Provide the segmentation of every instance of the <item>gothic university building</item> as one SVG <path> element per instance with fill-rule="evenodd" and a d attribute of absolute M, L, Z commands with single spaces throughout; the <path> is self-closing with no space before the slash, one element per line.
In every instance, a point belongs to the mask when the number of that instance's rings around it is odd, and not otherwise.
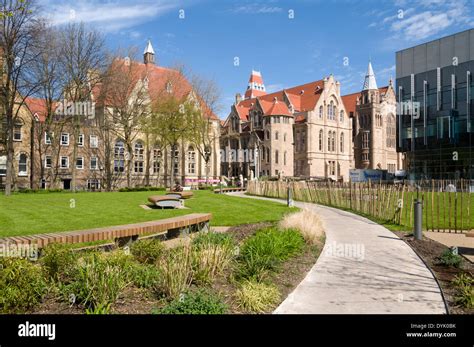
<path fill-rule="evenodd" d="M 104 98 L 104 90 L 108 87 L 102 83 L 98 83 L 90 92 L 90 105 L 94 112 L 94 117 L 86 117 L 78 132 L 72 129 L 70 122 L 59 120 L 51 122 L 50 132 L 46 132 L 47 108 L 44 100 L 35 98 L 27 98 L 15 118 L 14 139 L 14 174 L 13 179 L 14 189 L 37 188 L 49 188 L 72 189 L 72 183 L 77 190 L 89 190 L 116 189 L 127 186 L 169 186 L 177 181 L 183 185 L 196 186 L 200 183 L 218 182 L 220 178 L 220 151 L 219 142 L 220 122 L 218 117 L 211 113 L 206 116 L 209 122 L 210 142 L 204 151 L 201 144 L 180 140 L 173 152 L 167 145 L 146 133 L 139 127 L 140 119 L 135 122 L 132 130 L 126 137 L 120 122 L 115 121 L 117 109 L 109 92 Z M 169 95 L 173 95 L 199 106 L 190 84 L 180 72 L 158 66 L 155 62 L 155 53 L 150 41 L 144 51 L 144 62 L 137 62 L 119 58 L 114 64 L 121 66 L 135 65 L 130 88 L 130 99 L 138 89 L 144 88 L 146 95 L 139 96 L 147 99 L 149 104 L 159 95 L 158 91 L 164 90 Z M 5 183 L 6 165 L 4 121 L 0 114 L 0 187 Z M 58 102 L 54 109 L 62 105 Z"/>
<path fill-rule="evenodd" d="M 401 154 L 396 152 L 396 99 L 392 79 L 386 87 L 378 88 L 370 61 L 362 91 L 347 95 L 341 95 L 339 82 L 331 75 L 323 79 L 268 94 L 260 72 L 252 71 L 244 98 L 238 93 L 229 115 L 223 124 L 221 132 L 222 174 L 231 177 L 292 177 L 308 179 L 330 179 L 336 181 L 349 181 L 349 169 L 382 169 L 392 173 L 402 168 Z"/>

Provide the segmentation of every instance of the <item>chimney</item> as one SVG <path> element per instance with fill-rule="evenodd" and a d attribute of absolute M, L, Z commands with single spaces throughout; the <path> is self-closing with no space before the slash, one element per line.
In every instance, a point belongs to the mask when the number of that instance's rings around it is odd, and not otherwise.
<path fill-rule="evenodd" d="M 242 97 L 240 93 L 237 93 L 235 96 L 235 103 L 236 105 L 240 103 L 242 101 Z"/>

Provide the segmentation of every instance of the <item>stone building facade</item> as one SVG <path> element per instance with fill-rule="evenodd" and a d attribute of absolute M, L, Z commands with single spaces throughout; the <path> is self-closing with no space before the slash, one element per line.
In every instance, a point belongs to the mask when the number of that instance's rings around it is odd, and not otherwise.
<path fill-rule="evenodd" d="M 69 118 L 56 118 L 46 126 L 47 114 L 45 100 L 28 97 L 18 116 L 18 130 L 14 131 L 22 134 L 15 138 L 15 166 L 14 188 L 18 189 L 31 188 L 52 188 L 69 189 L 73 186 L 78 190 L 103 190 L 107 181 L 107 188 L 116 189 L 128 186 L 168 186 L 178 182 L 183 185 L 192 186 L 209 183 L 218 183 L 220 176 L 220 149 L 219 145 L 220 119 L 211 112 L 207 113 L 209 143 L 204 150 L 203 143 L 193 143 L 189 140 L 181 140 L 174 149 L 135 125 L 127 141 L 121 125 L 113 119 L 117 111 L 111 98 L 103 92 L 106 86 L 99 82 L 90 93 L 90 102 L 94 111 L 94 117 L 85 117 L 78 132 L 73 128 Z M 133 83 L 137 84 L 130 89 L 136 90 L 139 85 L 144 86 L 145 94 L 149 105 L 157 96 L 159 90 L 165 90 L 167 94 L 176 95 L 187 102 L 196 103 L 196 97 L 189 82 L 178 71 L 158 66 L 155 62 L 155 54 L 152 46 L 149 41 L 144 53 L 144 63 L 132 62 L 135 67 Z M 0 185 L 5 175 L 6 156 L 0 143 Z M 117 64 L 131 64 L 124 59 Z M 173 166 L 173 181 L 171 183 L 171 170 Z M 127 177 L 128 166 L 131 174 Z M 55 109 L 61 104 L 57 103 Z"/>
<path fill-rule="evenodd" d="M 391 172 L 401 168 L 401 160 L 395 149 L 395 96 L 392 83 L 383 88 L 377 88 L 371 64 L 370 63 L 362 92 L 342 96 L 340 90 L 340 83 L 331 75 L 321 80 L 267 94 L 260 72 L 252 71 L 244 98 L 237 94 L 235 102 L 231 107 L 231 112 L 223 124 L 221 134 L 221 149 L 223 153 L 252 152 L 254 156 L 248 156 L 253 160 L 244 160 L 246 156 L 224 156 L 221 165 L 222 174 L 231 177 L 243 176 L 248 178 L 261 176 L 276 177 L 295 177 L 305 179 L 330 179 L 336 181 L 348 181 L 350 169 L 357 168 L 366 169 L 370 168 L 387 170 Z"/>

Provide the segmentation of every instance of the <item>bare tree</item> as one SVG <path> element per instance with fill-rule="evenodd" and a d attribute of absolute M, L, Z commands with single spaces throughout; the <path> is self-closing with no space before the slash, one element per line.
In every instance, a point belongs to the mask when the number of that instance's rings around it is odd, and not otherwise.
<path fill-rule="evenodd" d="M 120 58 L 121 55 L 117 55 L 110 64 L 103 80 L 100 96 L 100 101 L 104 109 L 103 121 L 108 123 L 107 127 L 115 137 L 122 140 L 126 148 L 126 153 L 118 154 L 117 160 L 124 161 L 126 174 L 127 186 L 130 187 L 132 183 L 131 180 L 134 158 L 134 150 L 133 145 L 138 135 L 142 123 L 149 113 L 150 105 L 148 93 L 148 82 L 147 77 L 142 65 L 130 58 L 135 55 L 136 49 L 131 48 L 125 58 Z M 112 158 L 109 159 L 104 165 L 111 165 Z M 113 143 L 109 132 L 109 144 Z M 114 172 L 109 169 L 108 173 Z M 108 178 L 112 179 L 111 173 Z"/>
<path fill-rule="evenodd" d="M 192 80 L 193 94 L 198 112 L 193 113 L 194 117 L 191 118 L 192 125 L 190 135 L 190 141 L 194 143 L 200 155 L 204 161 L 205 165 L 206 184 L 208 184 L 210 167 L 210 162 L 213 151 L 213 147 L 219 135 L 219 118 L 215 115 L 220 111 L 221 107 L 220 101 L 221 93 L 215 80 L 207 80 L 197 76 L 193 76 Z"/>
<path fill-rule="evenodd" d="M 192 126 L 192 121 L 195 117 L 196 110 L 190 96 L 192 91 L 192 87 L 186 79 L 184 75 L 182 66 L 177 68 L 168 70 L 165 75 L 161 78 L 160 88 L 151 93 L 152 103 L 152 112 L 150 118 L 151 125 L 153 132 L 161 141 L 164 146 L 170 149 L 170 163 L 169 167 L 170 187 L 175 183 L 175 167 L 178 159 L 176 155 L 179 144 L 189 140 Z"/>
<path fill-rule="evenodd" d="M 88 103 L 92 103 L 91 97 L 94 87 L 100 82 L 102 74 L 106 65 L 106 54 L 104 48 L 104 38 L 98 31 L 86 28 L 84 23 L 72 23 L 61 30 L 60 41 L 60 51 L 59 60 L 64 72 L 64 77 L 63 81 L 64 89 L 63 94 L 68 103 L 74 105 L 74 109 L 73 114 L 70 120 L 73 131 L 73 151 L 72 160 L 73 164 L 71 168 L 72 174 L 71 187 L 72 191 L 76 191 L 76 164 L 78 148 L 78 140 L 81 129 L 86 123 L 89 127 L 96 123 L 94 120 L 95 115 L 89 115 L 85 109 L 92 109 Z"/>
<path fill-rule="evenodd" d="M 2 55 L 0 63 L 3 68 L 2 85 L 0 93 L 1 104 L 3 108 L 3 113 L 6 117 L 3 137 L 7 157 L 6 168 L 5 194 L 10 196 L 13 183 L 13 169 L 14 151 L 13 140 L 14 120 L 25 103 L 25 99 L 35 91 L 37 87 L 36 83 L 32 78 L 29 68 L 36 57 L 37 50 L 32 49 L 36 41 L 38 35 L 35 17 L 35 11 L 36 7 L 34 1 L 22 0 L 1 0 L 0 21 L 1 19 L 0 34 L 0 47 Z"/>
<path fill-rule="evenodd" d="M 58 181 L 60 161 L 60 135 L 67 124 L 64 118 L 58 118 L 55 113 L 58 102 L 63 98 L 64 85 L 63 84 L 63 76 L 64 72 L 59 58 L 60 50 L 60 37 L 58 29 L 54 28 L 44 21 L 39 23 L 41 34 L 38 38 L 38 46 L 40 50 L 37 55 L 37 59 L 31 64 L 31 68 L 34 79 L 38 82 L 38 88 L 35 95 L 40 99 L 30 102 L 30 104 L 38 103 L 35 108 L 42 109 L 38 119 L 34 119 L 35 125 L 34 130 L 35 145 L 39 160 L 40 178 L 49 181 L 49 186 L 53 188 L 60 186 Z M 51 154 L 51 166 L 49 170 L 45 170 L 45 161 L 46 153 Z M 50 141 L 46 142 L 46 135 Z"/>

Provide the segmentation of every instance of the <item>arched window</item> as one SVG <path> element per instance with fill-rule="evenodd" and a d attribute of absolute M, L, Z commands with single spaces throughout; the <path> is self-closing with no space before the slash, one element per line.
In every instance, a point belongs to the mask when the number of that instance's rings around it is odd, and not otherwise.
<path fill-rule="evenodd" d="M 279 151 L 277 150 L 275 150 L 275 164 L 278 164 L 279 162 Z"/>
<path fill-rule="evenodd" d="M 334 120 L 334 108 L 335 110 L 334 102 L 331 101 L 328 106 L 328 119 Z"/>
<path fill-rule="evenodd" d="M 287 135 L 288 134 L 284 133 L 283 141 L 286 142 Z"/>
<path fill-rule="evenodd" d="M 117 140 L 114 146 L 114 172 L 124 172 L 125 166 L 125 149 L 124 142 L 121 140 Z"/>
<path fill-rule="evenodd" d="M 19 176 L 25 176 L 28 174 L 27 165 L 27 155 L 23 153 L 19 155 L 19 164 L 18 166 Z"/>
<path fill-rule="evenodd" d="M 161 149 L 157 146 L 155 146 L 153 150 L 153 173 L 159 173 L 161 168 L 162 154 L 162 153 Z"/>
<path fill-rule="evenodd" d="M 337 132 L 333 131 L 332 136 L 332 151 L 335 152 L 336 150 L 335 143 L 336 137 L 336 133 Z"/>
<path fill-rule="evenodd" d="M 196 154 L 194 148 L 191 146 L 189 146 L 188 151 L 188 173 L 191 174 L 195 174 L 196 158 Z"/>
<path fill-rule="evenodd" d="M 319 118 L 322 119 L 323 117 L 323 106 L 320 106 L 319 109 Z"/>
<path fill-rule="evenodd" d="M 283 164 L 286 165 L 287 159 L 287 153 L 285 150 L 283 160 Z"/>
<path fill-rule="evenodd" d="M 134 172 L 137 173 L 143 173 L 144 171 L 144 147 L 142 142 L 138 141 L 137 141 L 134 146 Z"/>
<path fill-rule="evenodd" d="M 275 140 L 278 140 L 279 138 L 279 133 L 277 130 L 275 133 Z"/>
<path fill-rule="evenodd" d="M 344 122 L 344 112 L 342 109 L 340 112 L 340 121 L 341 123 Z"/>
<path fill-rule="evenodd" d="M 331 151 L 331 145 L 332 131 L 329 131 L 328 134 L 328 143 L 327 150 L 330 151 Z"/>
<path fill-rule="evenodd" d="M 319 134 L 319 151 L 323 151 L 323 131 L 324 130 L 320 129 Z"/>
<path fill-rule="evenodd" d="M 345 133 L 341 132 L 340 137 L 340 153 L 344 153 L 344 134 Z"/>
<path fill-rule="evenodd" d="M 144 147 L 142 142 L 139 141 L 135 143 L 134 150 L 134 155 L 136 160 L 143 160 L 144 158 Z"/>

